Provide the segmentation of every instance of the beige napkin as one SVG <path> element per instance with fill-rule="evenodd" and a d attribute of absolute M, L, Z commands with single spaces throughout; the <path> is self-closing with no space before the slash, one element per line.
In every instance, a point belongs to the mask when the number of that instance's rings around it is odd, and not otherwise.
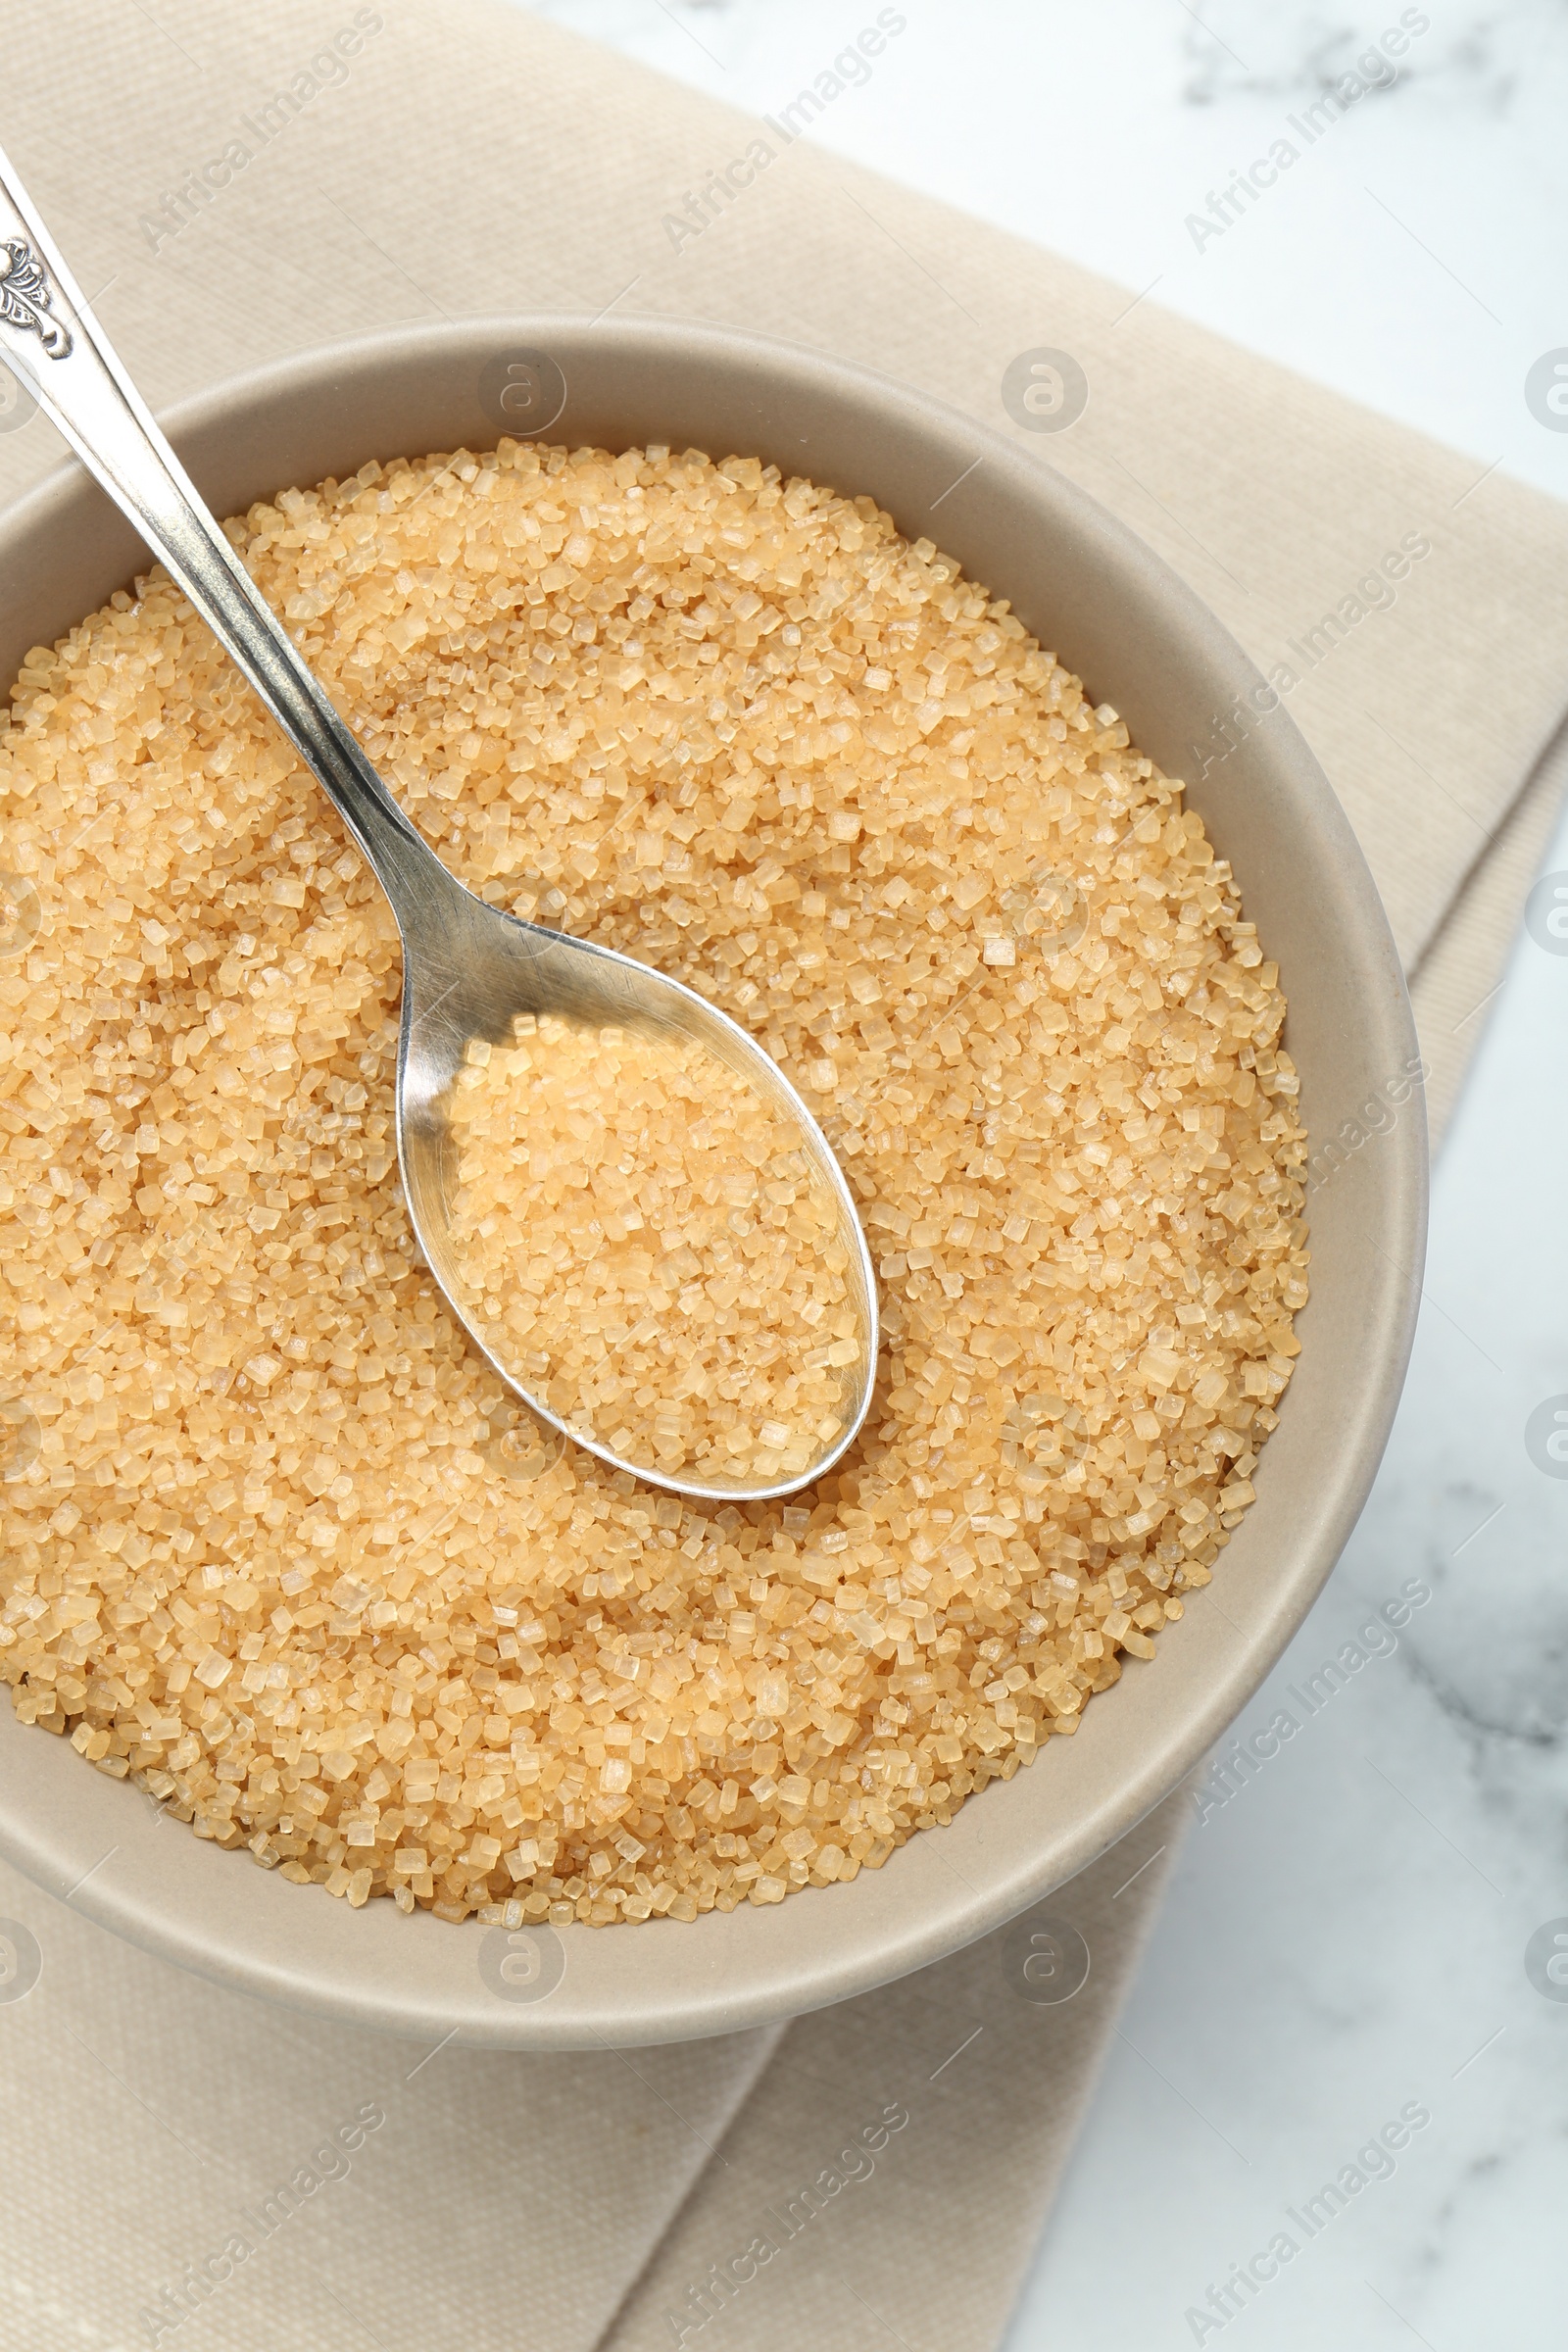
<path fill-rule="evenodd" d="M 0 1865 L 0 1938 L 30 1933 L 42 1965 L 22 1999 L 0 1981 L 0 2095 L 7 2115 L 6 2263 L 0 2267 L 0 2342 L 38 2352 L 505 2352 L 720 2344 L 744 2352 L 870 2351 L 895 2333 L 917 2352 L 980 2352 L 997 2341 L 1079 2120 L 1177 1833 L 1178 1797 L 1080 1879 L 1012 1928 L 899 1984 L 777 2031 L 621 2054 L 503 2058 L 451 2043 L 431 2050 L 303 2019 L 192 1980 L 116 1939 Z"/>
<path fill-rule="evenodd" d="M 1286 691 L 1362 837 L 1412 975 L 1435 1109 L 1450 1102 L 1568 769 L 1553 741 L 1568 694 L 1552 598 L 1568 552 L 1568 513 L 1039 251 L 790 137 L 789 91 L 763 127 L 491 0 L 12 0 L 0 132 L 154 406 L 287 350 L 405 318 L 523 311 L 641 310 L 708 318 L 823 346 L 927 387 L 1068 471 L 1165 554 Z M 788 2028 L 675 2050 L 535 2060 L 416 2050 L 276 2013 L 175 1976 L 2 1872 L 0 1911 L 36 1938 L 42 1974 L 22 2000 L 0 1980 L 0 2068 L 11 2125 L 6 2340 L 57 2346 L 446 2348 L 718 2343 L 745 2352 L 800 2341 L 983 2352 L 1003 2328 L 1180 1831 L 1177 1799 L 1028 1921 L 902 1984 Z M 1087 376 L 1088 408 L 1067 431 L 1025 436 L 1002 399 L 1008 363 L 1043 346 L 1071 353 Z M 0 434 L 0 498 L 24 488 L 59 455 L 38 418 Z M 750 184 L 720 203 L 711 176 L 762 140 Z M 1383 564 L 1420 541 L 1395 587 Z"/>

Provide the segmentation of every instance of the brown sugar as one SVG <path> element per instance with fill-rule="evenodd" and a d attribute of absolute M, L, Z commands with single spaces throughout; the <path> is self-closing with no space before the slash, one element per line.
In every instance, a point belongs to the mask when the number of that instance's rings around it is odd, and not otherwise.
<path fill-rule="evenodd" d="M 25 662 L 0 751 L 0 834 L 21 922 L 0 964 L 0 1302 L 9 1365 L 0 1657 L 17 1708 L 217 1840 L 335 1893 L 502 1919 L 681 1920 L 853 1876 L 1064 1734 L 1215 1569 L 1290 1373 L 1303 1298 L 1302 1150 L 1277 977 L 1178 782 L 1163 777 L 1002 604 L 873 508 L 743 459 L 503 447 L 397 465 L 258 506 L 229 534 L 393 788 L 452 869 L 490 900 L 630 953 L 697 988 L 750 1028 L 805 1092 L 848 1172 L 878 1259 L 886 1340 L 877 1403 L 842 1471 L 778 1506 L 684 1505 L 538 1434 L 447 1311 L 411 1246 L 392 1133 L 400 956 L 391 913 L 318 791 L 161 572 Z"/>
<path fill-rule="evenodd" d="M 606 1028 L 594 1032 L 529 1016 L 520 1017 L 512 1051 L 475 1041 L 448 1106 L 459 1161 L 452 1230 L 457 1258 L 492 1352 L 570 1428 L 591 1434 L 625 1461 L 701 1483 L 748 1480 L 760 1486 L 805 1473 L 846 1427 L 845 1375 L 864 1351 L 832 1194 L 798 1147 L 797 1131 L 756 1088 L 693 1040 Z"/>

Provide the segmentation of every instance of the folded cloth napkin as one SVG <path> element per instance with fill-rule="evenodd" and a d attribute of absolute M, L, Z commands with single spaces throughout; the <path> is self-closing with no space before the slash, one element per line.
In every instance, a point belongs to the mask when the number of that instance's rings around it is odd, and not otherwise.
<path fill-rule="evenodd" d="M 1279 684 L 1358 828 L 1411 973 L 1435 1113 L 1450 1102 L 1568 770 L 1560 730 L 1568 684 L 1552 600 L 1568 548 L 1564 509 L 1254 359 L 1050 255 L 838 160 L 797 134 L 812 111 L 791 93 L 759 124 L 493 1 L 291 0 L 219 10 L 188 0 L 12 0 L 1 134 L 154 406 L 291 349 L 410 318 L 617 308 L 704 318 L 821 346 L 922 385 L 1061 466 L 1163 553 Z M 404 2049 L 183 1980 L 0 1871 L 14 1968 L 0 1970 L 0 2075 L 9 2093 L 7 2334 L 35 2347 L 413 2347 L 728 2345 L 904 2343 L 981 2352 L 1002 2330 L 1180 1831 L 1175 1799 L 1034 1915 L 918 1977 L 787 2028 L 673 2049 L 547 2058 Z M 1009 365 L 1044 348 L 1071 356 L 1088 396 L 1079 416 L 1048 436 L 1007 395 Z M 60 454 L 24 402 L 0 411 L 0 499 L 26 488 Z M 1222 756 L 1236 717 L 1219 711 L 1190 769 Z"/>

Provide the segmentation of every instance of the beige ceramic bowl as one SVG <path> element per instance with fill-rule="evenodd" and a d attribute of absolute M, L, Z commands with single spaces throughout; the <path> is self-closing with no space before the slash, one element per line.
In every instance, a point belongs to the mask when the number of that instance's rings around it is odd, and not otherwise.
<path fill-rule="evenodd" d="M 1418 1096 L 1408 1113 L 1351 1156 L 1312 1200 L 1312 1298 L 1298 1324 L 1302 1351 L 1247 1517 L 1210 1591 L 1087 1712 L 1082 1732 L 849 1886 L 800 1891 L 775 1908 L 563 1934 L 509 1950 L 501 1931 L 346 1904 L 269 1875 L 158 1817 L 151 1801 L 0 1707 L 0 1850 L 41 1885 L 147 1949 L 246 1991 L 411 2037 L 538 2049 L 673 2040 L 746 2028 L 859 1993 L 950 1953 L 1072 1878 L 1176 1786 L 1250 1696 L 1318 1593 L 1362 1506 L 1394 1414 L 1411 1338 L 1424 1226 L 1425 1140 Z M 209 393 L 170 419 L 171 435 L 214 511 L 225 515 L 277 489 L 354 470 L 368 458 L 492 446 L 503 431 L 620 448 L 652 441 L 763 458 L 848 494 L 870 493 L 911 539 L 930 534 L 1125 718 L 1139 747 L 1181 776 L 1282 974 L 1307 1126 L 1321 1140 L 1406 1068 L 1416 1046 L 1394 942 L 1351 829 L 1301 737 L 1236 644 L 1162 562 L 1042 459 L 910 390 L 803 350 L 681 325 L 529 318 L 408 330 L 300 357 Z M 11 679 L 29 646 L 54 640 L 147 563 L 128 527 L 72 465 L 0 520 L 0 677 Z M 1240 710 L 1237 748 L 1198 777 L 1193 746 L 1214 745 L 1216 716 Z"/>

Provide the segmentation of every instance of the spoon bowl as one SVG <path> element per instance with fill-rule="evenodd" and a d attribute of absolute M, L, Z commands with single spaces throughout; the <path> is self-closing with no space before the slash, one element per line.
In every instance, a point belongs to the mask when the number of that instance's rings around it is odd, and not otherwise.
<path fill-rule="evenodd" d="M 691 1498 L 760 1502 L 794 1493 L 825 1475 L 857 1440 L 873 1396 L 879 1330 L 872 1264 L 850 1190 L 822 1132 L 769 1056 L 743 1030 L 695 992 L 614 952 L 520 921 L 477 899 L 450 874 L 399 808 L 247 573 L 135 389 L 4 154 L 0 154 L 0 251 L 10 256 L 0 344 L 89 470 L 134 524 L 250 682 L 338 809 L 384 889 L 397 918 L 405 957 L 397 1088 L 397 1137 L 408 1210 L 428 1268 L 464 1326 L 498 1373 L 536 1415 L 613 1468 Z M 471 1043 L 510 1043 L 517 1015 L 554 1015 L 573 1026 L 628 1028 L 695 1042 L 736 1074 L 782 1118 L 833 1201 L 856 1325 L 857 1357 L 845 1382 L 833 1436 L 788 1476 L 694 1480 L 614 1452 L 589 1430 L 563 1421 L 518 1379 L 464 1278 L 452 1233 L 457 1156 L 445 1109 Z"/>
<path fill-rule="evenodd" d="M 774 1062 L 742 1028 L 697 993 L 615 952 L 518 920 L 473 896 L 431 858 L 416 887 L 394 899 L 404 939 L 405 978 L 397 1087 L 397 1135 L 409 1215 L 430 1269 L 478 1347 L 540 1419 L 615 1468 L 689 1496 L 732 1502 L 784 1496 L 823 1476 L 854 1443 L 871 1402 L 877 1356 L 878 1312 L 871 1261 L 848 1184 L 817 1124 Z M 480 1316 L 452 1238 L 457 1157 L 447 1106 L 471 1041 L 510 1043 L 515 1016 L 543 1014 L 591 1028 L 612 1027 L 695 1041 L 765 1099 L 796 1128 L 800 1147 L 835 1203 L 838 1239 L 848 1257 L 847 1283 L 863 1344 L 847 1376 L 842 1432 L 804 1470 L 772 1481 L 684 1478 L 621 1456 L 588 1433 L 563 1419 L 518 1382 Z"/>

